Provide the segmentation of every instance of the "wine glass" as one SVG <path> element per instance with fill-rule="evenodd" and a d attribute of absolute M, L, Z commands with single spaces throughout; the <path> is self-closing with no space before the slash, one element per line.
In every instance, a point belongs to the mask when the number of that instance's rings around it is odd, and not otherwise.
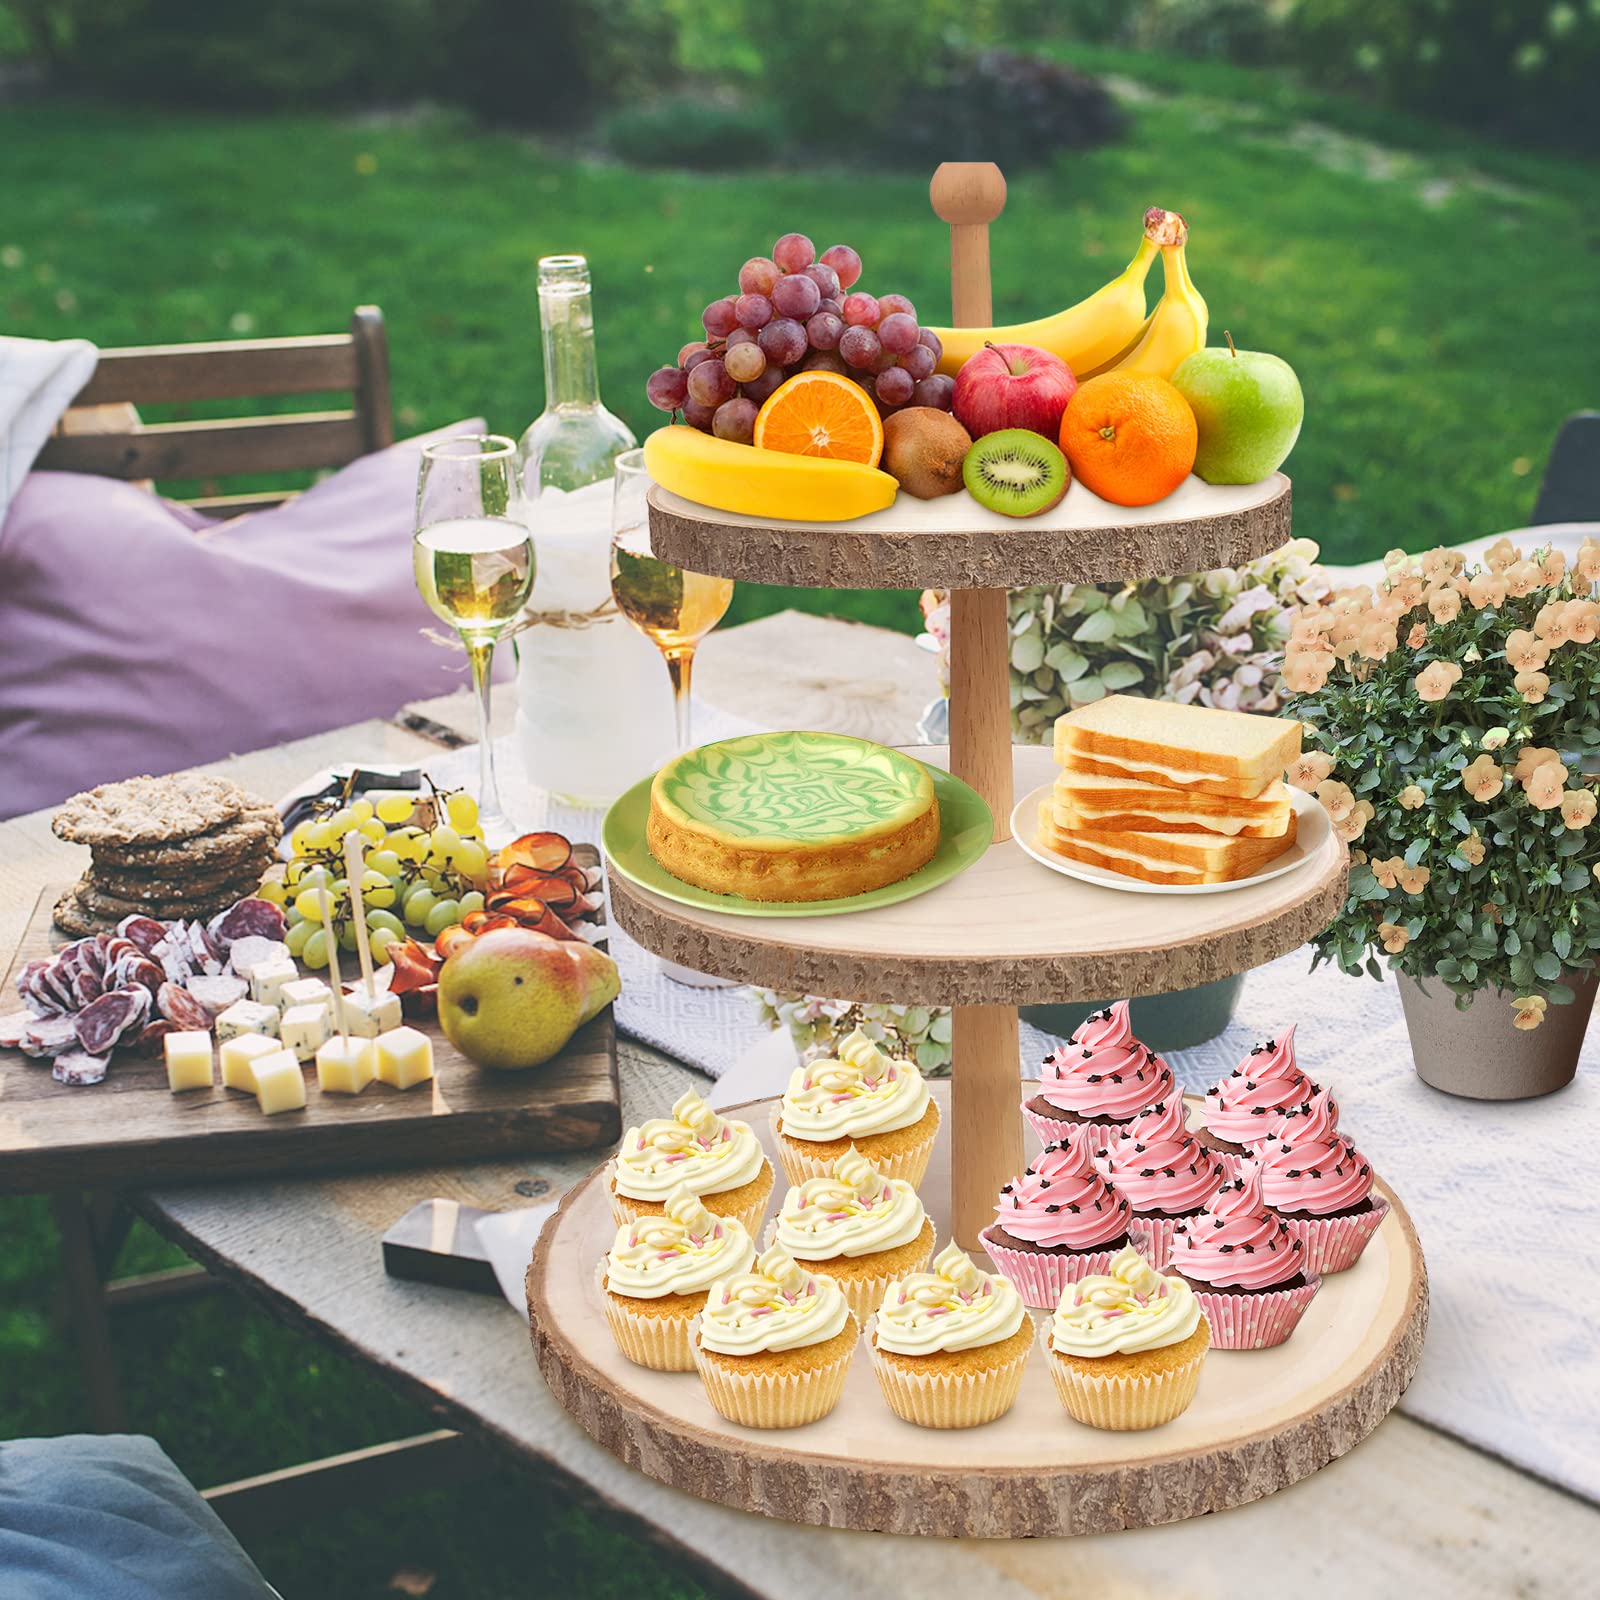
<path fill-rule="evenodd" d="M 650 482 L 641 448 L 619 454 L 614 463 L 611 574 L 612 597 L 627 621 L 655 644 L 665 657 L 674 695 L 678 751 L 690 748 L 690 694 L 693 659 L 700 640 L 722 619 L 733 597 L 734 581 L 694 573 L 654 558 L 650 543 L 646 494 Z"/>
<path fill-rule="evenodd" d="M 493 435 L 458 435 L 423 448 L 419 474 L 413 547 L 415 580 L 423 598 L 433 612 L 457 631 L 467 652 L 477 706 L 480 756 L 479 815 L 485 841 L 492 847 L 514 838 L 514 828 L 501 807 L 495 775 L 490 720 L 491 670 L 495 642 L 503 630 L 522 611 L 535 581 L 535 552 L 512 439 Z"/>

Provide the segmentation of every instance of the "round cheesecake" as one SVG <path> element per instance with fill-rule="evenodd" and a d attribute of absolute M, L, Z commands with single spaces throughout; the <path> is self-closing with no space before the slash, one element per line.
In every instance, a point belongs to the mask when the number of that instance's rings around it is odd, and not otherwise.
<path fill-rule="evenodd" d="M 931 776 L 920 762 L 882 746 L 843 735 L 794 731 L 744 736 L 707 745 L 677 757 L 658 772 L 652 786 L 646 841 L 656 860 L 675 877 L 702 889 L 761 901 L 798 902 L 853 896 L 896 882 L 926 865 L 937 849 L 941 824 Z"/>

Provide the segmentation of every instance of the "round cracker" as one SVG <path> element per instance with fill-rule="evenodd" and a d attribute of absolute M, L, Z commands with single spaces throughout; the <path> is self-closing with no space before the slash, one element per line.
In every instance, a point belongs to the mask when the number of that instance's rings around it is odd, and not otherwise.
<path fill-rule="evenodd" d="M 246 882 L 254 889 L 272 862 L 273 856 L 263 848 L 256 853 L 208 870 L 191 873 L 141 874 L 95 864 L 83 875 L 83 886 L 106 897 L 133 902 L 190 903 L 204 899 L 221 890 Z"/>
<path fill-rule="evenodd" d="M 259 876 L 247 875 L 241 879 L 221 885 L 214 891 L 187 895 L 171 900 L 132 900 L 106 892 L 82 880 L 76 887 L 78 902 L 87 914 L 110 920 L 113 924 L 125 916 L 135 914 L 149 916 L 162 921 L 207 919 L 217 912 L 252 894 L 259 882 Z"/>
<path fill-rule="evenodd" d="M 81 938 L 104 932 L 113 933 L 117 920 L 94 914 L 80 903 L 75 886 L 65 891 L 55 904 L 52 915 L 56 927 L 71 937 Z"/>
<path fill-rule="evenodd" d="M 281 819 L 270 803 L 255 801 L 234 820 L 217 829 L 182 840 L 162 844 L 138 846 L 100 844 L 93 847 L 95 864 L 115 872 L 124 869 L 170 875 L 191 870 L 218 872 L 255 855 L 264 848 L 270 853 L 282 833 Z"/>
<path fill-rule="evenodd" d="M 70 797 L 53 817 L 52 828 L 58 837 L 79 844 L 120 846 L 167 843 L 209 832 L 239 817 L 252 799 L 231 780 L 192 772 L 158 779 L 148 775 L 99 786 Z"/>

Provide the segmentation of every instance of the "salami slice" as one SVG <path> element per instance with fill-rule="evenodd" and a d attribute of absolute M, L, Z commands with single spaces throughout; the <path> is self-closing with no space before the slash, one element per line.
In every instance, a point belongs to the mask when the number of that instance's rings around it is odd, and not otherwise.
<path fill-rule="evenodd" d="M 85 1007 L 103 994 L 102 979 L 89 970 L 80 968 L 73 978 L 73 991 L 78 1008 Z"/>
<path fill-rule="evenodd" d="M 148 958 L 140 956 L 118 962 L 116 969 L 117 982 L 114 987 L 135 987 L 145 989 L 153 998 L 168 979 L 162 967 Z"/>
<path fill-rule="evenodd" d="M 70 977 L 59 962 L 53 960 L 37 978 L 36 986 L 54 999 L 58 1011 L 69 1011 L 77 1009 L 71 986 Z"/>
<path fill-rule="evenodd" d="M 78 1042 L 87 1054 L 96 1056 L 107 1055 L 128 1031 L 142 1028 L 150 1014 L 150 995 L 142 987 L 110 990 L 79 1013 L 74 1021 Z"/>
<path fill-rule="evenodd" d="M 36 992 L 35 983 L 48 964 L 41 960 L 29 960 L 16 976 L 15 985 L 19 997 L 35 1016 L 55 1010 L 54 1006 L 47 1006 L 42 997 Z"/>
<path fill-rule="evenodd" d="M 125 955 L 138 954 L 145 954 L 137 944 L 123 937 L 113 935 L 105 945 L 105 958 L 108 966 L 113 964 Z"/>
<path fill-rule="evenodd" d="M 224 955 L 234 939 L 252 935 L 281 941 L 286 930 L 286 919 L 280 907 L 268 901 L 253 896 L 241 899 L 213 920 L 208 931 Z"/>
<path fill-rule="evenodd" d="M 0 1015 L 0 1048 L 11 1049 L 18 1049 L 32 1024 L 38 1020 L 32 1011 L 17 1011 Z"/>
<path fill-rule="evenodd" d="M 58 1016 L 64 1009 L 57 997 L 44 985 L 44 964 L 40 963 L 37 970 L 30 975 L 23 998 L 39 1016 Z"/>
<path fill-rule="evenodd" d="M 138 913 L 124 918 L 117 926 L 117 935 L 134 943 L 145 956 L 154 956 L 156 947 L 167 937 L 167 925 L 153 918 Z"/>
<path fill-rule="evenodd" d="M 168 982 L 161 985 L 156 997 L 156 1006 L 162 1016 L 184 1030 L 209 1030 L 212 1025 L 212 1015 L 200 1001 L 186 989 L 172 982 Z"/>
<path fill-rule="evenodd" d="M 106 968 L 106 949 L 110 941 L 106 935 L 96 935 L 85 941 L 79 959 L 84 971 L 92 972 L 97 978 L 103 978 Z"/>
<path fill-rule="evenodd" d="M 186 990 L 199 1003 L 213 1020 L 231 1005 L 247 996 L 250 987 L 244 979 L 228 974 L 195 975 L 187 981 Z"/>
<path fill-rule="evenodd" d="M 109 1061 L 109 1052 L 97 1055 L 80 1050 L 67 1050 L 56 1056 L 52 1068 L 52 1076 L 55 1081 L 70 1086 L 87 1086 L 100 1083 L 105 1078 Z"/>
<path fill-rule="evenodd" d="M 182 984 L 193 974 L 194 968 L 185 951 L 170 945 L 165 948 L 159 958 L 161 968 L 167 981 Z"/>
<path fill-rule="evenodd" d="M 180 1031 L 176 1024 L 161 1016 L 145 1025 L 139 1034 L 134 1047 L 140 1054 L 150 1055 L 161 1053 L 162 1042 L 168 1034 Z"/>
<path fill-rule="evenodd" d="M 49 1016 L 34 1019 L 19 1045 L 24 1053 L 35 1058 L 52 1057 L 76 1045 L 76 1019 L 68 1016 Z"/>

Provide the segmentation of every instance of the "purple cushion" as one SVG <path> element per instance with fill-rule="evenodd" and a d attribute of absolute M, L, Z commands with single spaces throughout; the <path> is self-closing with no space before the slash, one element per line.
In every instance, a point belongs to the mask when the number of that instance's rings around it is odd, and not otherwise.
<path fill-rule="evenodd" d="M 0 530 L 0 818 L 53 805 L 79 789 L 141 773 L 164 773 L 376 717 L 391 717 L 406 701 L 449 692 L 465 683 L 464 658 L 420 637 L 423 627 L 441 628 L 414 589 L 410 544 L 419 449 L 430 439 L 485 429 L 474 419 L 357 460 L 286 505 L 218 524 L 120 480 L 37 471 L 23 483 Z"/>

